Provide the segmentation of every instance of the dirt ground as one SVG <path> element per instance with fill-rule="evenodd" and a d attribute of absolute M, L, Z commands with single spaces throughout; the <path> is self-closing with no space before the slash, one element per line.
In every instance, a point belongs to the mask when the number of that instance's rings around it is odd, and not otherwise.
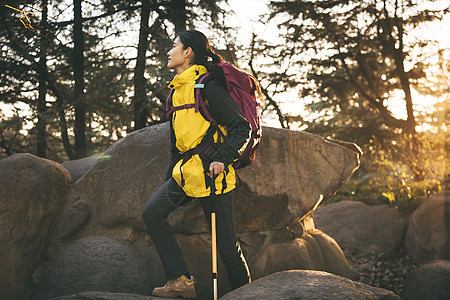
<path fill-rule="evenodd" d="M 402 251 L 391 255 L 379 254 L 378 255 L 372 254 L 348 253 L 344 252 L 349 263 L 356 274 L 354 280 L 362 282 L 372 286 L 383 288 L 392 291 L 401 297 L 403 290 L 403 285 L 408 275 L 419 266 Z"/>

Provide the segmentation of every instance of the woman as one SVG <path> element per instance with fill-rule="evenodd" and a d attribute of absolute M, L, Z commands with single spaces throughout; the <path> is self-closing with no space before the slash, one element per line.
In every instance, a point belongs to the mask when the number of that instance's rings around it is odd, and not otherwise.
<path fill-rule="evenodd" d="M 170 116 L 172 151 L 172 167 L 169 171 L 168 179 L 149 200 L 143 209 L 143 218 L 162 262 L 168 283 L 163 287 L 153 289 L 153 296 L 195 298 L 194 278 L 189 272 L 181 252 L 166 220 L 170 212 L 183 205 L 194 198 L 199 199 L 206 218 L 210 224 L 210 188 L 211 180 L 215 179 L 216 194 L 217 244 L 221 258 L 226 268 L 231 287 L 235 289 L 251 281 L 250 275 L 246 262 L 234 233 L 232 210 L 232 192 L 235 187 L 236 178 L 232 164 L 239 156 L 239 151 L 245 147 L 251 132 L 250 126 L 224 88 L 220 83 L 224 79 L 218 74 L 212 73 L 213 79 L 207 81 L 204 88 L 205 97 L 208 103 L 208 111 L 217 122 L 225 136 L 223 140 L 218 136 L 217 131 L 202 115 L 193 108 L 176 110 Z M 195 81 L 203 74 L 207 72 L 211 63 L 222 62 L 222 58 L 214 53 L 206 36 L 197 30 L 189 30 L 182 33 L 177 37 L 168 53 L 168 68 L 175 70 L 177 74 L 170 83 L 169 88 L 174 91 L 171 98 L 173 106 L 180 106 L 195 103 L 194 94 Z M 201 146 L 214 144 L 213 152 L 197 151 Z"/>

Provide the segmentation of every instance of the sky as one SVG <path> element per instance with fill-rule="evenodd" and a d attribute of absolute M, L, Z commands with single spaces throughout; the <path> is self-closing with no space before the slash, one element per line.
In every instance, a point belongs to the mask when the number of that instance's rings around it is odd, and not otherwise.
<path fill-rule="evenodd" d="M 271 34 L 276 35 L 275 30 L 272 25 L 266 26 L 259 22 L 260 16 L 268 12 L 267 4 L 270 1 L 266 0 L 228 0 L 230 6 L 236 14 L 236 25 L 241 28 L 239 30 L 239 35 L 241 38 L 241 42 L 248 46 L 253 32 L 257 34 L 261 34 L 262 32 L 266 32 L 270 35 L 271 32 L 274 32 Z M 245 43 L 246 40 L 249 43 Z"/>

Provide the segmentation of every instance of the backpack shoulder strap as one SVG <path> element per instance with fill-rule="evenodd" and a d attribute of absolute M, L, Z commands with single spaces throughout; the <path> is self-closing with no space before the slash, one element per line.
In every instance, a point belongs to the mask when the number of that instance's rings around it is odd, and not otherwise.
<path fill-rule="evenodd" d="M 175 90 L 171 89 L 168 96 L 166 100 L 166 111 L 167 113 L 170 109 L 172 105 L 172 98 L 174 91 Z"/>
<path fill-rule="evenodd" d="M 195 112 L 200 112 L 204 118 L 208 121 L 213 125 L 217 125 L 217 122 L 213 119 L 208 110 L 204 95 L 204 89 L 207 81 L 210 77 L 210 74 L 206 73 L 205 73 L 198 78 L 195 85 L 194 86 L 195 108 Z"/>

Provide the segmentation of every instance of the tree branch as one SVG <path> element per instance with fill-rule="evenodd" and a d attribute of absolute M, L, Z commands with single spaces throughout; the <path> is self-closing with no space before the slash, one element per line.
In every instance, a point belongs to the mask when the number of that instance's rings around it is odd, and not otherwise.
<path fill-rule="evenodd" d="M 378 98 L 373 97 L 368 93 L 365 90 L 352 74 L 350 70 L 346 64 L 343 58 L 341 58 L 341 62 L 350 80 L 355 87 L 358 93 L 364 97 L 373 106 L 379 111 L 381 116 L 387 125 L 398 128 L 404 128 L 406 124 L 406 121 L 394 118 L 389 110 L 384 106 L 382 102 L 377 99 Z"/>
<path fill-rule="evenodd" d="M 283 115 L 277 103 L 270 97 L 268 92 L 267 89 L 266 89 L 261 86 L 261 90 L 264 95 L 269 103 L 275 110 L 278 116 L 279 121 L 282 128 L 287 128 L 288 126 L 286 118 Z M 255 45 L 255 39 L 256 35 L 254 33 L 253 35 L 251 45 L 251 56 L 248 64 L 252 73 L 252 74 L 258 81 L 258 75 L 253 66 L 254 53 Z"/>

